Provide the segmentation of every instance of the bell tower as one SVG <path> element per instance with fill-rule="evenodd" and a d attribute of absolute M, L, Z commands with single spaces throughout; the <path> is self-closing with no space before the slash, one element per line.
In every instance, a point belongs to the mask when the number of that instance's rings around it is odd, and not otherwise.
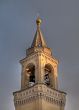
<path fill-rule="evenodd" d="M 21 79 L 21 88 L 20 90 L 13 93 L 14 97 L 14 100 L 15 110 L 64 110 L 64 108 L 66 100 L 66 93 L 58 90 L 58 70 L 57 72 L 58 65 L 58 61 L 53 57 L 50 47 L 49 49 L 45 41 L 41 31 L 40 28 L 41 22 L 42 22 L 40 18 L 37 18 L 36 23 L 37 25 L 37 29 L 32 43 L 31 47 L 26 50 L 26 57 L 24 59 L 20 60 L 20 62 L 22 66 Z"/>

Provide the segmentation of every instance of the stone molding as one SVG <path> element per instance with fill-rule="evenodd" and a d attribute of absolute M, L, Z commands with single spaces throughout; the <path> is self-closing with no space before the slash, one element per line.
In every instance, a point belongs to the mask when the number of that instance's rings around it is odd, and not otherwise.
<path fill-rule="evenodd" d="M 51 56 L 52 54 L 52 52 L 50 48 L 44 47 L 35 47 L 33 48 L 28 48 L 26 51 L 26 55 L 28 56 L 36 52 L 44 52 L 46 54 Z"/>
<path fill-rule="evenodd" d="M 61 106 L 65 106 L 66 98 L 66 93 L 56 90 L 50 88 L 43 84 L 36 84 L 38 85 L 34 85 L 34 86 L 27 89 L 18 91 L 13 93 L 14 95 L 14 104 L 16 105 L 20 105 L 24 104 L 29 103 L 40 98 L 50 103 L 51 103 Z"/>
<path fill-rule="evenodd" d="M 25 57 L 24 59 L 20 60 L 20 63 L 28 61 L 34 59 L 38 56 L 42 56 L 46 58 L 44 59 L 51 60 L 49 61 L 56 63 L 57 65 L 59 61 L 57 60 L 52 56 L 47 55 L 43 52 L 37 52 L 31 55 L 28 56 L 30 57 Z"/>

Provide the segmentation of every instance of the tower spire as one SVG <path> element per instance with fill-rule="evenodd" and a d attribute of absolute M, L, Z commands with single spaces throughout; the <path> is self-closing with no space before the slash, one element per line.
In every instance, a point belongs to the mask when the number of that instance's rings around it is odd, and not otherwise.
<path fill-rule="evenodd" d="M 31 47 L 47 47 L 46 43 L 43 37 L 42 33 L 40 29 L 40 26 L 42 21 L 39 16 L 36 20 L 37 28 L 33 41 Z"/>

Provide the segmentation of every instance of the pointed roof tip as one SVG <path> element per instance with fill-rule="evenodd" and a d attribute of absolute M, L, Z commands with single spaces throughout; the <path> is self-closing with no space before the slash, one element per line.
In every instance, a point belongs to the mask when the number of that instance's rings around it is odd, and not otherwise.
<path fill-rule="evenodd" d="M 31 47 L 47 47 L 46 43 L 42 34 L 41 30 L 40 29 L 40 25 L 42 21 L 40 18 L 41 17 L 37 17 L 36 21 L 37 27 L 37 29 L 32 43 Z"/>

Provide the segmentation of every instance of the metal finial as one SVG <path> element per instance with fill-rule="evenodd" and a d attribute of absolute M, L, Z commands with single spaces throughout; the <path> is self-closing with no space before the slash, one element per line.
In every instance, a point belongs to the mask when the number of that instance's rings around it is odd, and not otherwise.
<path fill-rule="evenodd" d="M 42 21 L 39 16 L 36 20 L 36 24 L 40 26 L 40 25 Z"/>

